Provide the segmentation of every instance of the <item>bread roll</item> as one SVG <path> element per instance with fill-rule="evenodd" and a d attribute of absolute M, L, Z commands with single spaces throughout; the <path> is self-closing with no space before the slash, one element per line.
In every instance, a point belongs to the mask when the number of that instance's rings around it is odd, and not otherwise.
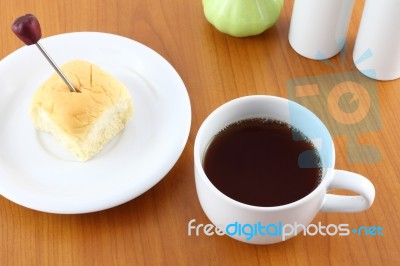
<path fill-rule="evenodd" d="M 79 92 L 71 92 L 67 86 L 59 76 L 55 73 L 47 80 L 43 83 L 33 96 L 31 103 L 30 114 L 34 124 L 37 128 L 51 134 L 68 150 L 80 161 L 85 161 L 91 158 L 96 154 L 115 136 L 123 129 L 133 112 L 132 99 L 127 89 L 122 83 L 112 76 L 95 65 L 84 61 L 71 61 L 61 67 L 63 72 Z"/>

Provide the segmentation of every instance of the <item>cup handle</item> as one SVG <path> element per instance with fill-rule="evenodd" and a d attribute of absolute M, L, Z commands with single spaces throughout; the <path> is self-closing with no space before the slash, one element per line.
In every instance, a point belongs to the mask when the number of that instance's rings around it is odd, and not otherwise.
<path fill-rule="evenodd" d="M 337 195 L 327 193 L 322 204 L 321 212 L 360 212 L 365 210 L 369 208 L 372 204 L 374 200 L 375 196 L 375 189 L 372 183 L 365 177 L 355 173 L 342 170 L 334 170 L 334 175 L 333 179 L 331 183 L 328 187 L 328 189 L 344 189 L 355 192 L 360 195 L 355 196 L 351 196 Z"/>

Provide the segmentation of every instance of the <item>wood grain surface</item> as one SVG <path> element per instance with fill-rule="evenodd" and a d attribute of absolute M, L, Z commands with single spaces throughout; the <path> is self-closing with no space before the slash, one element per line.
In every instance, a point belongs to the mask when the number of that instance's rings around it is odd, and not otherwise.
<path fill-rule="evenodd" d="M 274 27 L 257 36 L 245 38 L 234 38 L 221 33 L 205 20 L 201 0 L 145 0 L 64 0 L 8 1 L 0 0 L 0 59 L 24 45 L 13 34 L 10 27 L 15 18 L 26 13 L 34 13 L 41 21 L 43 37 L 69 32 L 82 31 L 108 32 L 128 37 L 144 44 L 156 51 L 172 64 L 185 82 L 192 104 L 192 126 L 187 144 L 177 163 L 161 182 L 139 197 L 120 206 L 99 212 L 77 215 L 61 215 L 38 212 L 20 206 L 0 196 L 0 265 L 342 265 L 400 265 L 400 158 L 399 123 L 398 116 L 400 105 L 400 81 L 378 82 L 360 77 L 353 66 L 352 53 L 363 7 L 365 1 L 356 1 L 349 29 L 347 46 L 345 52 L 331 59 L 329 63 L 306 59 L 294 52 L 287 41 L 293 0 L 286 1 L 280 19 Z M 311 82 L 324 82 L 328 76 L 335 85 L 343 73 L 352 73 L 364 82 L 371 84 L 370 99 L 376 115 L 366 122 L 343 129 L 336 123 L 332 124 L 337 155 L 336 168 L 357 172 L 368 177 L 376 187 L 376 198 L 372 207 L 363 213 L 319 213 L 312 223 L 333 224 L 347 223 L 351 227 L 368 226 L 381 226 L 384 236 L 351 235 L 347 236 L 299 236 L 280 244 L 261 246 L 242 243 L 225 236 L 188 236 L 188 222 L 196 218 L 196 224 L 210 223 L 200 206 L 195 189 L 193 166 L 193 145 L 198 128 L 209 113 L 224 102 L 244 95 L 265 94 L 287 97 L 316 109 L 326 110 L 329 104 L 324 96 L 306 101 L 292 93 L 291 81 L 308 77 Z M 374 156 L 359 149 L 368 145 L 378 152 Z M 345 83 L 351 88 L 355 84 Z M 362 105 L 366 100 L 360 99 Z"/>

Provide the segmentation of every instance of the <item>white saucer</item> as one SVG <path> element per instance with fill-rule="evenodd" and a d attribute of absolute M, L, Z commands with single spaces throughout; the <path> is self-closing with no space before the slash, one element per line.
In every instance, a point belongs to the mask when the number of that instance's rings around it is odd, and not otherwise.
<path fill-rule="evenodd" d="M 70 60 L 78 59 L 90 61 L 121 80 L 128 88 L 133 98 L 134 116 L 128 123 L 125 129 L 97 155 L 86 163 L 78 162 L 48 134 L 36 131 L 29 117 L 29 102 L 34 92 L 54 71 L 35 46 L 26 46 L 19 49 L 0 61 L 0 194 L 16 203 L 29 208 L 45 212 L 70 214 L 92 212 L 106 209 L 126 202 L 140 195 L 152 187 L 164 177 L 177 161 L 182 152 L 188 138 L 191 121 L 191 110 L 189 97 L 184 84 L 176 71 L 164 58 L 149 48 L 133 40 L 112 34 L 89 32 L 79 32 L 53 36 L 40 41 L 57 64 L 61 65 Z"/>

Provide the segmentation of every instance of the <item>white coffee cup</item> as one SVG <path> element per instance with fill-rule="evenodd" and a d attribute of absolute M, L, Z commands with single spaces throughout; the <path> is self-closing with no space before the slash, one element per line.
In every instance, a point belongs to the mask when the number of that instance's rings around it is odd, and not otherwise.
<path fill-rule="evenodd" d="M 368 179 L 355 173 L 334 169 L 335 157 L 335 150 L 331 135 L 319 118 L 306 108 L 294 102 L 280 97 L 261 95 L 255 95 L 235 99 L 222 105 L 210 114 L 202 124 L 197 134 L 194 149 L 194 162 L 196 187 L 199 200 L 204 212 L 214 225 L 224 232 L 227 226 L 233 224 L 248 225 L 255 225 L 259 223 L 267 224 L 296 225 L 309 225 L 318 212 L 358 212 L 366 210 L 372 205 L 375 195 L 375 188 Z M 289 204 L 273 207 L 261 207 L 248 205 L 237 201 L 225 195 L 216 188 L 207 177 L 203 168 L 203 158 L 208 146 L 215 135 L 228 125 L 243 119 L 259 117 L 269 118 L 286 122 L 304 133 L 313 143 L 318 150 L 322 163 L 323 172 L 320 184 L 307 196 Z M 255 235 L 250 239 L 246 234 L 228 234 L 234 238 L 244 242 L 256 244 L 270 244 L 283 241 L 301 232 L 301 227 L 300 230 L 282 238 L 282 235 Z M 358 196 L 348 196 L 331 194 L 326 192 L 333 189 L 344 189 L 355 192 Z"/>

